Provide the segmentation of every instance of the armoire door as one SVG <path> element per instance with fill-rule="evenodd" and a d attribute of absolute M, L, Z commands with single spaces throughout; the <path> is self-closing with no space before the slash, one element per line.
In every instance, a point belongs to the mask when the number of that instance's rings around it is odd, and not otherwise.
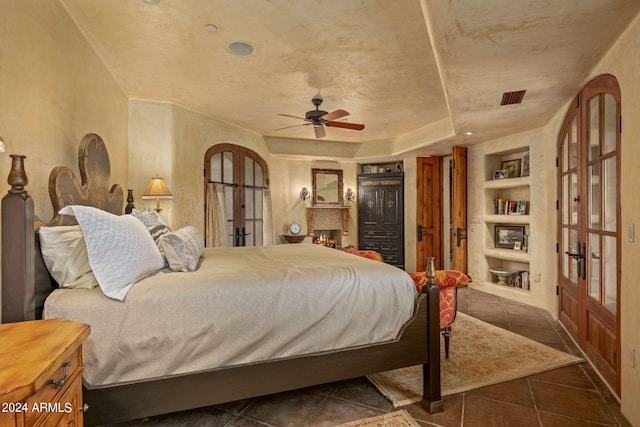
<path fill-rule="evenodd" d="M 558 272 L 559 316 L 561 321 L 603 377 L 618 394 L 620 393 L 620 331 L 619 312 L 621 308 L 619 296 L 620 276 L 620 202 L 619 198 L 620 90 L 615 76 L 603 75 L 593 80 L 580 92 L 567 114 L 558 139 Z"/>

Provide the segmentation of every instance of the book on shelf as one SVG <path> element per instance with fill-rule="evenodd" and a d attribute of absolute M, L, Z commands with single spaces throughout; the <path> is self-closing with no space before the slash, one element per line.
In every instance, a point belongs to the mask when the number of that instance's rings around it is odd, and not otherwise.
<path fill-rule="evenodd" d="M 530 286 L 529 279 L 529 272 L 525 270 L 518 270 L 514 276 L 512 280 L 513 286 L 524 290 L 529 290 Z"/>
<path fill-rule="evenodd" d="M 495 198 L 494 201 L 494 213 L 498 215 L 526 215 L 528 202 L 523 200 L 517 201 L 509 200 L 501 198 Z"/>

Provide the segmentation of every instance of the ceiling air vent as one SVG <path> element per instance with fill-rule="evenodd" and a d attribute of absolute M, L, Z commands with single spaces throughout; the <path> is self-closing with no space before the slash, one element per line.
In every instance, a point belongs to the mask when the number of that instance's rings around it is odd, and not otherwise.
<path fill-rule="evenodd" d="M 526 91 L 527 90 L 519 90 L 521 91 L 507 92 L 503 93 L 502 100 L 500 105 L 508 105 L 517 104 L 521 103 Z"/>

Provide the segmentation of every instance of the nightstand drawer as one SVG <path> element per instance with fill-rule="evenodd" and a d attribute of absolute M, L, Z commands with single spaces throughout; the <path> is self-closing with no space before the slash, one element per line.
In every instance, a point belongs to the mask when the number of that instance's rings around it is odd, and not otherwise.
<path fill-rule="evenodd" d="M 82 426 L 83 422 L 82 393 L 82 382 L 81 377 L 79 374 L 70 384 L 67 391 L 60 400 L 60 412 L 54 413 L 50 413 L 48 418 L 40 420 L 42 426 L 56 425 L 57 426 Z"/>
<path fill-rule="evenodd" d="M 81 348 L 78 348 L 61 366 L 57 368 L 54 374 L 50 376 L 50 381 L 55 381 L 56 384 L 46 384 L 42 387 L 33 395 L 27 399 L 26 425 L 33 426 L 47 417 L 51 417 L 55 419 L 56 414 L 63 414 L 76 409 L 67 405 L 61 400 L 63 396 L 71 386 L 74 381 L 80 381 L 81 363 Z"/>

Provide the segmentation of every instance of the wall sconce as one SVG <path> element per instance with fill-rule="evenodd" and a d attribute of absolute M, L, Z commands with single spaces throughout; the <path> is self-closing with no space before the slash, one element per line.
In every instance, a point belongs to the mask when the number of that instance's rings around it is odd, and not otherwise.
<path fill-rule="evenodd" d="M 300 197 L 303 201 L 308 199 L 310 198 L 310 194 L 308 189 L 305 187 L 303 187 L 300 192 Z"/>
<path fill-rule="evenodd" d="M 351 201 L 353 200 L 355 196 L 353 191 L 351 188 L 347 188 L 345 192 L 344 197 L 346 200 Z"/>
<path fill-rule="evenodd" d="M 160 207 L 160 199 L 172 199 L 173 197 L 166 184 L 161 177 L 156 176 L 152 178 L 146 190 L 142 196 L 142 199 L 151 199 L 155 198 L 157 203 L 155 210 L 159 213 L 162 209 Z"/>

